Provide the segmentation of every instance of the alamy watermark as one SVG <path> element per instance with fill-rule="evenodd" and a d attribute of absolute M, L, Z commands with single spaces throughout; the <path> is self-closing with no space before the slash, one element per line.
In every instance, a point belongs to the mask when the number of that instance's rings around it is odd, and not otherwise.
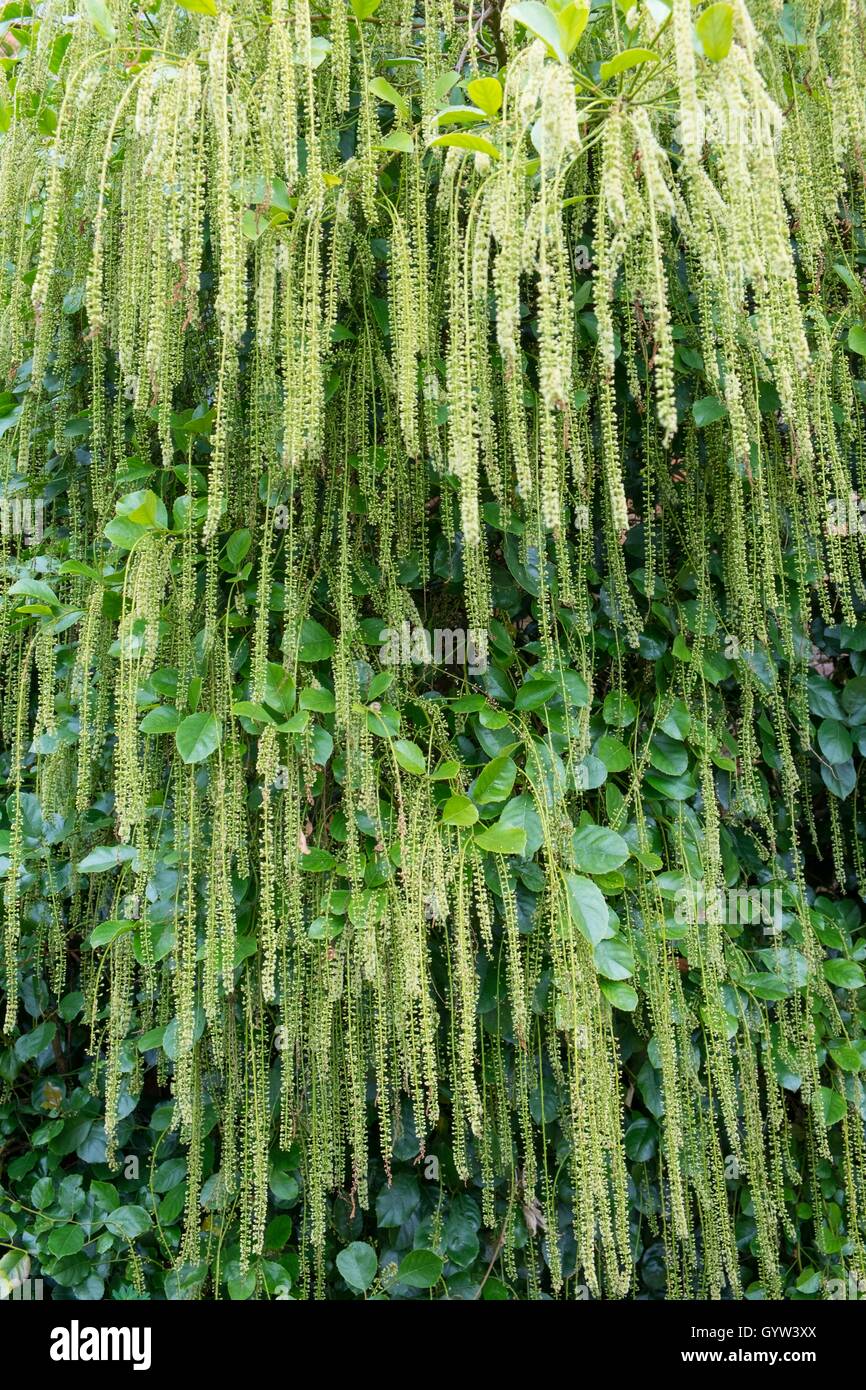
<path fill-rule="evenodd" d="M 31 1262 L 28 1255 L 11 1252 L 0 1261 L 0 1301 L 42 1301 L 44 1297 L 44 1288 L 42 1278 L 31 1277 Z"/>
<path fill-rule="evenodd" d="M 829 1300 L 851 1300 L 860 1301 L 866 1298 L 866 1279 L 858 1271 L 849 1271 L 845 1278 L 824 1279 L 824 1286 L 825 1297 Z"/>
<path fill-rule="evenodd" d="M 861 498 L 856 492 L 852 492 L 846 497 L 830 497 L 827 503 L 827 533 L 832 536 L 846 537 L 866 534 L 866 498 Z"/>
<path fill-rule="evenodd" d="M 151 1365 L 151 1329 L 147 1327 L 82 1326 L 77 1319 L 73 1319 L 69 1327 L 56 1327 L 51 1331 L 50 1359 L 56 1362 L 98 1361 L 105 1362 L 131 1362 L 134 1371 L 147 1370 Z"/>
<path fill-rule="evenodd" d="M 379 652 L 379 659 L 383 665 L 404 665 L 411 664 L 442 667 L 450 666 L 465 667 L 470 675 L 485 674 L 488 666 L 488 635 L 486 630 L 471 628 L 435 628 L 431 631 L 404 621 L 399 628 L 384 627 L 380 635 L 382 642 Z"/>
<path fill-rule="evenodd" d="M 708 922 L 723 925 L 761 925 L 764 935 L 774 936 L 781 933 L 784 921 L 782 889 L 761 887 L 729 889 L 707 889 L 701 884 L 694 887 L 683 887 L 676 891 L 674 917 L 678 925 L 702 925 Z"/>
<path fill-rule="evenodd" d="M 783 126 L 782 112 L 772 104 L 762 108 L 753 105 L 729 106 L 723 109 L 711 108 L 699 103 L 694 111 L 690 110 L 675 126 L 674 135 L 679 144 L 686 144 L 686 136 L 692 136 L 700 147 L 705 143 L 730 148 L 744 146 L 750 149 L 776 146 L 781 138 Z"/>
<path fill-rule="evenodd" d="M 45 502 L 43 498 L 15 497 L 2 497 L 0 501 L 0 531 L 3 537 L 22 537 L 27 547 L 40 544 L 44 536 Z"/>

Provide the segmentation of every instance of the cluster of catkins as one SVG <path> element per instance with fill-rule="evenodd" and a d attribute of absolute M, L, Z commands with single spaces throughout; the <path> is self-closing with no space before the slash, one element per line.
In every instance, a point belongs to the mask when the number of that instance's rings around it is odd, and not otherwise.
<path fill-rule="evenodd" d="M 0 76 L 0 361 L 15 423 L 0 434 L 2 497 L 50 496 L 47 534 L 35 548 L 3 527 L 0 679 L 9 831 L 0 937 L 7 1034 L 17 1027 L 21 973 L 44 970 L 54 996 L 67 988 L 74 944 L 112 1152 L 120 1098 L 154 1057 L 189 1155 L 186 1225 L 178 1260 L 198 1259 L 203 1135 L 216 1111 L 223 1189 L 237 1198 L 244 1263 L 262 1252 L 272 1152 L 299 1144 L 306 1237 L 321 1267 L 331 1194 L 346 1189 L 364 1207 L 374 1155 L 386 1164 L 410 1115 L 422 1154 L 447 1094 L 455 1170 L 482 1185 L 484 1221 L 497 1227 L 496 1180 L 512 1173 L 545 1214 L 528 1250 L 560 1289 L 559 1182 L 570 1184 L 577 1273 L 595 1295 L 625 1296 L 634 1281 L 620 1010 L 650 1046 L 660 1085 L 657 1225 L 666 1247 L 669 1295 L 741 1293 L 737 1236 L 726 1185 L 731 1154 L 749 1183 L 761 1287 L 779 1295 L 781 1242 L 791 1237 L 790 1194 L 828 1153 L 826 1093 L 811 1025 L 816 1000 L 845 1032 L 809 912 L 800 827 L 810 824 L 809 618 L 855 626 L 865 600 L 862 533 L 827 522 L 829 501 L 866 489 L 862 402 L 847 337 L 864 308 L 854 263 L 866 158 L 864 14 L 855 0 L 804 6 L 802 44 L 786 43 L 773 0 L 732 0 L 725 55 L 701 57 L 689 0 L 595 11 L 573 52 L 559 51 L 495 4 L 496 36 L 448 0 L 386 0 L 365 20 L 346 1 L 245 0 L 135 14 L 127 4 L 44 0 L 26 46 Z M 593 700 L 628 686 L 658 591 L 690 573 L 693 644 L 647 717 L 655 730 L 688 711 L 697 790 L 658 835 L 637 750 L 616 796 L 586 786 Z M 784 807 L 787 898 L 805 978 L 777 1004 L 732 985 L 738 949 L 712 911 L 671 951 L 661 869 L 724 888 L 727 870 L 716 782 L 732 737 L 731 797 L 771 876 L 779 866 L 775 799 Z M 547 725 L 493 684 L 432 686 L 413 666 L 380 670 L 364 623 L 423 624 L 422 598 L 442 588 L 441 548 L 455 556 L 450 591 L 459 619 L 509 653 L 518 634 L 501 622 L 503 544 L 515 570 L 530 576 L 536 672 L 561 682 Z M 581 912 L 572 834 L 587 809 L 630 845 L 629 876 L 599 934 L 615 933 L 636 962 L 628 991 L 604 990 Z M 464 762 L 479 720 L 517 778 L 512 820 L 526 831 L 519 860 L 442 816 L 442 787 L 463 800 L 478 769 Z M 866 1173 L 859 1076 L 838 1085 L 852 1262 L 866 1269 Z M 855 803 L 828 794 L 835 870 L 860 865 Z M 713 632 L 736 633 L 735 682 L 707 679 Z M 542 1084 L 561 1097 L 555 1147 L 530 1102 Z M 796 1143 L 777 1058 L 802 1078 Z M 767 683 L 750 653 L 776 644 L 787 678 Z M 654 55 L 607 80 L 597 66 L 628 47 Z M 506 1020 L 481 1011 L 481 982 L 497 979 Z M 758 767 L 765 737 L 778 752 L 774 797 Z M 642 586 L 627 559 L 640 505 Z M 31 857 L 34 797 L 42 818 L 45 855 Z M 702 400 L 682 400 L 687 371 L 703 373 Z M 142 1054 L 133 1043 L 156 1029 L 161 1043 Z M 600 593 L 609 641 L 595 642 Z"/>

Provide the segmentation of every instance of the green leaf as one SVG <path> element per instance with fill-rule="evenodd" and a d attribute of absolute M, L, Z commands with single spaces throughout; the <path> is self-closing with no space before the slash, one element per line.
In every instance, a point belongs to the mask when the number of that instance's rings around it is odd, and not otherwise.
<path fill-rule="evenodd" d="M 334 651 L 334 640 L 324 627 L 314 620 L 308 618 L 302 623 L 299 653 L 299 659 L 306 663 L 314 663 L 330 658 Z"/>
<path fill-rule="evenodd" d="M 419 1207 L 421 1200 L 418 1182 L 414 1175 L 400 1171 L 394 1175 L 390 1185 L 381 1188 L 376 1198 L 376 1213 L 378 1227 L 385 1229 L 400 1228 L 412 1217 Z"/>
<path fill-rule="evenodd" d="M 143 1235 L 151 1229 L 151 1218 L 146 1209 L 138 1204 L 120 1205 L 106 1216 L 105 1221 L 106 1228 L 114 1235 L 133 1240 Z"/>
<path fill-rule="evenodd" d="M 439 75 L 435 80 L 433 86 L 433 92 L 437 101 L 444 101 L 449 95 L 454 87 L 460 80 L 460 73 L 452 69 Z"/>
<path fill-rule="evenodd" d="M 230 1299 L 234 1301 L 243 1301 L 251 1297 L 255 1290 L 257 1282 L 257 1277 L 255 1269 L 251 1269 L 243 1276 L 229 1277 L 226 1282 Z"/>
<path fill-rule="evenodd" d="M 847 1106 L 843 1097 L 837 1092 L 827 1087 L 820 1087 L 820 1094 L 825 1123 L 829 1128 L 841 1121 L 847 1112 Z"/>
<path fill-rule="evenodd" d="M 784 42 L 788 45 L 794 47 L 805 47 L 809 41 L 810 29 L 808 11 L 795 0 L 785 0 L 781 7 L 778 17 L 778 25 Z"/>
<path fill-rule="evenodd" d="M 577 869 L 583 872 L 593 874 L 603 874 L 617 868 L 629 858 L 629 848 L 624 839 L 610 828 L 595 825 L 585 825 L 573 833 L 572 844 Z"/>
<path fill-rule="evenodd" d="M 370 683 L 366 698 L 370 703 L 378 698 L 392 685 L 394 678 L 394 674 L 390 671 L 385 671 L 377 674 Z"/>
<path fill-rule="evenodd" d="M 415 742 L 405 739 L 396 739 L 392 744 L 395 759 L 401 768 L 417 776 L 425 775 L 427 768 L 426 758 L 422 750 Z"/>
<path fill-rule="evenodd" d="M 330 52 L 332 47 L 330 40 L 320 35 L 313 35 L 310 45 L 311 54 L 310 52 L 311 68 L 314 69 L 321 65 Z M 379 0 L 376 0 L 376 4 L 378 8 Z"/>
<path fill-rule="evenodd" d="M 500 826 L 518 826 L 525 831 L 527 838 L 525 853 L 527 857 L 533 857 L 544 842 L 544 833 L 540 817 L 531 796 L 524 794 L 510 799 L 500 814 L 498 822 Z"/>
<path fill-rule="evenodd" d="M 515 697 L 514 704 L 515 709 L 524 710 L 533 710 L 543 705 L 560 693 L 560 686 L 558 681 L 551 677 L 543 676 L 527 679 L 517 692 Z"/>
<path fill-rule="evenodd" d="M 284 1248 L 291 1236 L 293 1228 L 292 1217 L 286 1214 L 274 1217 L 268 1224 L 265 1232 L 264 1245 L 265 1251 L 280 1251 Z"/>
<path fill-rule="evenodd" d="M 742 985 L 758 998 L 771 1002 L 780 1000 L 790 996 L 793 991 L 792 986 L 780 975 L 771 971 L 755 971 L 742 976 Z"/>
<path fill-rule="evenodd" d="M 475 842 L 478 847 L 491 853 L 524 855 L 526 848 L 526 831 L 516 826 L 502 826 L 495 824 L 484 830 L 476 833 Z"/>
<path fill-rule="evenodd" d="M 832 1059 L 840 1069 L 854 1073 L 861 1071 L 864 1066 L 864 1058 L 856 1045 L 849 1042 L 844 1042 L 837 1044 L 830 1044 L 829 1051 Z"/>
<path fill-rule="evenodd" d="M 442 823 L 446 825 L 463 826 L 471 826 L 480 818 L 477 808 L 469 798 L 463 795 L 453 795 L 447 799 L 442 809 Z"/>
<path fill-rule="evenodd" d="M 407 1286 L 420 1289 L 432 1288 L 438 1281 L 441 1276 L 444 1262 L 441 1257 L 427 1249 L 418 1249 L 410 1252 L 401 1262 L 397 1270 L 396 1281 Z"/>
<path fill-rule="evenodd" d="M 824 961 L 823 970 L 824 977 L 831 985 L 848 990 L 855 990 L 863 987 L 866 982 L 866 978 L 860 965 L 854 962 L 840 958 Z"/>
<path fill-rule="evenodd" d="M 24 576 L 11 585 L 8 591 L 9 595 L 19 595 L 31 598 L 55 608 L 59 607 L 59 601 L 49 586 L 44 582 L 28 576 Z"/>
<path fill-rule="evenodd" d="M 649 1117 L 641 1115 L 637 1117 L 627 1126 L 624 1137 L 624 1146 L 627 1157 L 635 1162 L 647 1162 L 656 1154 L 658 1146 L 658 1128 L 654 1120 Z"/>
<path fill-rule="evenodd" d="M 617 935 L 596 943 L 593 953 L 594 964 L 599 973 L 609 980 L 620 981 L 628 978 L 633 974 L 635 965 L 632 951 L 627 941 L 621 937 Z"/>
<path fill-rule="evenodd" d="M 83 993 L 78 990 L 67 993 L 60 1001 L 58 1007 L 58 1013 L 65 1022 L 71 1022 L 82 1010 L 85 1001 Z"/>
<path fill-rule="evenodd" d="M 445 760 L 436 766 L 429 774 L 431 779 L 435 781 L 452 780 L 460 774 L 461 769 L 459 764 L 453 760 Z"/>
<path fill-rule="evenodd" d="M 19 1061 L 25 1062 L 33 1060 L 43 1049 L 50 1045 L 56 1033 L 56 1023 L 50 1020 L 42 1023 L 28 1033 L 24 1034 L 16 1040 L 14 1048 L 15 1054 Z"/>
<path fill-rule="evenodd" d="M 295 695 L 295 686 L 291 675 L 280 664 L 273 662 L 268 662 L 266 668 L 266 680 L 264 696 L 264 704 L 284 715 L 289 715 L 294 707 Z"/>
<path fill-rule="evenodd" d="M 846 726 L 836 719 L 824 719 L 818 727 L 818 742 L 821 750 L 828 762 L 834 765 L 846 762 L 851 756 L 853 747 L 851 735 Z"/>
<path fill-rule="evenodd" d="M 610 924 L 610 916 L 605 898 L 595 883 L 570 871 L 565 871 L 563 875 L 570 918 L 587 941 L 594 947 L 602 941 L 615 936 L 615 930 Z"/>
<path fill-rule="evenodd" d="M 221 723 L 214 714 L 200 712 L 188 716 L 181 722 L 175 733 L 175 742 L 182 761 L 189 766 L 206 760 L 220 746 L 222 735 Z"/>
<path fill-rule="evenodd" d="M 810 1294 L 817 1293 L 821 1289 L 823 1281 L 821 1274 L 812 1267 L 807 1265 L 798 1276 L 794 1286 L 799 1293 Z"/>
<path fill-rule="evenodd" d="M 327 872 L 336 867 L 337 861 L 331 853 L 315 846 L 300 856 L 299 868 L 305 872 Z"/>
<path fill-rule="evenodd" d="M 351 7 L 356 18 L 360 21 L 365 20 L 373 15 L 379 7 L 381 0 L 351 0 Z"/>
<path fill-rule="evenodd" d="M 176 934 L 174 922 L 170 919 L 166 922 L 152 922 L 145 926 L 140 926 L 136 929 L 133 939 L 133 950 L 136 958 L 140 964 L 145 964 L 145 958 L 142 938 L 144 931 L 148 933 L 151 961 L 158 962 L 166 957 L 176 944 Z"/>
<path fill-rule="evenodd" d="M 460 131 L 435 137 L 430 143 L 431 147 L 451 147 L 484 154 L 495 160 L 500 159 L 500 152 L 494 145 L 483 137 L 469 132 Z"/>
<path fill-rule="evenodd" d="M 85 577 L 99 582 L 101 578 L 101 574 L 100 570 L 79 560 L 69 560 L 62 563 L 59 568 L 59 573 L 64 574 L 73 574 Z"/>
<path fill-rule="evenodd" d="M 410 134 L 405 131 L 394 131 L 383 137 L 377 144 L 377 149 L 406 153 L 410 154 L 414 152 L 414 143 Z"/>
<path fill-rule="evenodd" d="M 434 120 L 437 125 L 462 125 L 483 124 L 486 120 L 485 112 L 474 107 L 463 105 L 451 105 L 436 113 Z"/>
<path fill-rule="evenodd" d="M 394 107 L 403 120 L 411 122 L 411 109 L 406 101 L 387 79 L 383 77 L 377 77 L 370 82 L 370 92 L 381 100 Z"/>
<path fill-rule="evenodd" d="M 866 327 L 858 324 L 850 327 L 848 337 L 848 346 L 850 350 L 862 356 L 866 356 Z"/>
<path fill-rule="evenodd" d="M 80 861 L 77 866 L 79 872 L 91 874 L 109 871 L 124 863 L 131 863 L 137 859 L 137 850 L 134 846 L 117 845 L 99 847 L 93 850 Z"/>
<path fill-rule="evenodd" d="M 89 943 L 92 948 L 96 948 L 108 945 L 116 938 L 126 932 L 134 930 L 135 926 L 134 921 L 123 919 L 112 919 L 101 923 L 90 933 Z"/>
<path fill-rule="evenodd" d="M 612 691 L 606 696 L 602 709 L 603 717 L 606 723 L 617 728 L 625 728 L 634 722 L 637 715 L 637 708 L 633 699 L 623 691 Z"/>
<path fill-rule="evenodd" d="M 168 526 L 168 514 L 164 502 L 151 489 L 144 489 L 127 494 L 117 502 L 115 511 L 117 516 L 147 530 L 156 529 L 166 530 Z"/>
<path fill-rule="evenodd" d="M 377 1257 L 375 1249 L 366 1242 L 354 1242 L 347 1247 L 339 1251 L 336 1257 L 336 1265 L 345 1282 L 352 1288 L 359 1292 L 365 1292 L 373 1283 L 377 1270 Z"/>
<path fill-rule="evenodd" d="M 719 62 L 727 56 L 732 44 L 734 32 L 734 11 L 729 3 L 714 3 L 701 13 L 695 22 L 695 29 L 701 42 L 705 56 L 712 61 Z"/>
<path fill-rule="evenodd" d="M 108 42 L 113 42 L 117 35 L 117 31 L 104 0 L 85 0 L 85 10 L 90 21 L 97 33 Z"/>
<path fill-rule="evenodd" d="M 177 3 L 184 9 L 190 12 L 213 17 L 219 13 L 215 0 L 177 0 Z"/>
<path fill-rule="evenodd" d="M 561 30 L 555 13 L 539 0 L 520 0 L 522 2 L 511 6 L 508 12 L 509 19 L 516 21 L 545 43 L 550 53 L 564 63 L 567 62 L 568 54 L 563 46 Z"/>
<path fill-rule="evenodd" d="M 611 59 L 600 64 L 600 77 L 603 82 L 626 71 L 649 62 L 659 62 L 659 55 L 652 50 L 644 48 L 631 48 L 617 54 Z"/>
<path fill-rule="evenodd" d="M 120 549 L 131 550 L 138 541 L 147 534 L 147 528 L 136 524 L 124 517 L 115 517 L 105 526 L 104 531 L 105 537 Z"/>
<path fill-rule="evenodd" d="M 475 713 L 482 712 L 488 708 L 487 702 L 484 696 L 478 692 L 473 694 L 463 695 L 456 698 L 451 702 L 451 707 L 455 712 L 462 713 Z"/>
<path fill-rule="evenodd" d="M 19 404 L 9 410 L 5 410 L 0 417 L 0 437 L 10 430 L 15 428 L 22 414 L 22 406 Z M 12 111 L 7 105 L 7 111 Z"/>
<path fill-rule="evenodd" d="M 234 571 L 239 569 L 251 546 L 252 538 L 249 529 L 241 529 L 234 532 L 225 545 L 226 558 Z"/>
<path fill-rule="evenodd" d="M 147 734 L 162 734 L 175 732 L 180 722 L 180 716 L 177 710 L 171 706 L 157 706 L 147 713 L 139 724 L 140 731 Z"/>
<path fill-rule="evenodd" d="M 502 106 L 503 96 L 502 84 L 494 77 L 482 77 L 470 81 L 466 86 L 466 92 L 471 102 L 489 116 L 495 116 Z"/>
<path fill-rule="evenodd" d="M 688 738 L 691 729 L 692 719 L 687 707 L 682 699 L 677 698 L 672 704 L 670 709 L 660 724 L 660 728 L 673 739 L 682 742 Z"/>
<path fill-rule="evenodd" d="M 725 417 L 727 413 L 727 406 L 715 396 L 708 396 L 695 401 L 692 406 L 692 412 L 695 423 L 698 428 L 703 428 Z"/>
<path fill-rule="evenodd" d="M 207 408 L 205 404 L 201 404 L 190 411 L 183 411 L 179 417 L 172 417 L 172 428 L 183 435 L 211 434 L 215 418 L 215 411 L 213 407 Z M 281 205 L 277 190 L 280 181 L 274 180 L 272 184 L 272 202 L 276 205 Z M 265 192 L 263 186 L 261 195 L 254 201 L 259 202 L 265 201 Z"/>
<path fill-rule="evenodd" d="M 299 701 L 299 708 L 325 714 L 333 713 L 337 707 L 334 694 L 329 689 L 318 687 L 306 687 L 300 692 Z"/>
<path fill-rule="evenodd" d="M 250 719 L 255 722 L 271 724 L 276 723 L 273 717 L 260 703 L 249 701 L 240 701 L 232 703 L 232 712 L 239 717 Z"/>
<path fill-rule="evenodd" d="M 604 735 L 599 738 L 594 750 L 594 756 L 603 763 L 608 772 L 614 773 L 623 771 L 631 766 L 632 758 L 630 751 L 622 741 L 610 735 Z"/>
<path fill-rule="evenodd" d="M 821 778 L 825 785 L 832 794 L 841 800 L 845 800 L 854 791 L 857 779 L 853 759 L 841 763 L 830 765 L 822 763 L 820 767 Z"/>
<path fill-rule="evenodd" d="M 630 985 L 624 982 L 602 978 L 599 982 L 602 993 L 613 1007 L 625 1012 L 632 1012 L 636 1010 L 639 1000 L 636 990 Z"/>
<path fill-rule="evenodd" d="M 52 1231 L 47 1240 L 47 1247 L 51 1254 L 58 1258 L 65 1258 L 77 1254 L 85 1244 L 84 1233 L 81 1226 L 69 1224 L 58 1227 Z"/>
<path fill-rule="evenodd" d="M 567 56 L 571 55 L 577 46 L 587 26 L 590 15 L 590 5 L 581 3 L 571 3 L 558 10 L 556 17 L 563 50 Z"/>
<path fill-rule="evenodd" d="M 649 758 L 651 765 L 664 774 L 669 776 L 678 777 L 687 771 L 689 759 L 687 751 L 682 742 L 665 733 L 657 732 L 653 737 L 650 745 Z"/>
<path fill-rule="evenodd" d="M 481 769 L 471 789 L 472 800 L 481 805 L 507 800 L 513 787 L 517 772 L 517 766 L 508 755 L 504 754 L 494 758 Z"/>
<path fill-rule="evenodd" d="M 862 300 L 864 296 L 864 288 L 856 276 L 845 263 L 834 263 L 833 269 L 855 298 Z M 866 355 L 866 331 L 864 331 L 864 348 L 863 355 Z"/>
<path fill-rule="evenodd" d="M 166 1026 L 163 1025 L 148 1031 L 137 1040 L 137 1050 L 142 1054 L 154 1049 L 161 1048 Z"/>
<path fill-rule="evenodd" d="M 841 699 L 841 704 L 851 723 L 858 725 L 866 724 L 866 676 L 861 675 L 847 682 L 842 690 Z"/>

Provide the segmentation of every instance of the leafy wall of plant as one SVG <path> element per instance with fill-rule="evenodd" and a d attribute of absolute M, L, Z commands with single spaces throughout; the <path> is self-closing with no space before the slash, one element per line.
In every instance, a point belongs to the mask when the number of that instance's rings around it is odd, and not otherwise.
<path fill-rule="evenodd" d="M 0 1275 L 14 1283 L 28 1260 L 60 1297 L 208 1296 L 813 1297 L 866 1273 L 861 758 L 866 742 L 864 535 L 866 20 L 858 0 L 465 5 L 454 1 L 163 0 L 146 11 L 112 0 L 6 4 L 0 23 L 0 401 L 3 1009 L 0 1051 Z M 487 634 L 486 670 L 389 658 L 386 635 L 425 628 Z"/>

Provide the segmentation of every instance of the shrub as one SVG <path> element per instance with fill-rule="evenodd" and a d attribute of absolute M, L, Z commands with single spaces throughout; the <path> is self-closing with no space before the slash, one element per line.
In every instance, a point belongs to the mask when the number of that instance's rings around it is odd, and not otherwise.
<path fill-rule="evenodd" d="M 634 4 L 418 5 L 397 0 L 306 1 L 164 0 L 145 13 L 111 0 L 15 5 L 0 58 L 0 474 L 2 478 L 3 975 L 1 1275 L 10 1286 L 38 1273 L 62 1297 L 815 1297 L 866 1272 L 861 764 L 866 728 L 863 199 L 866 49 L 857 5 Z"/>

